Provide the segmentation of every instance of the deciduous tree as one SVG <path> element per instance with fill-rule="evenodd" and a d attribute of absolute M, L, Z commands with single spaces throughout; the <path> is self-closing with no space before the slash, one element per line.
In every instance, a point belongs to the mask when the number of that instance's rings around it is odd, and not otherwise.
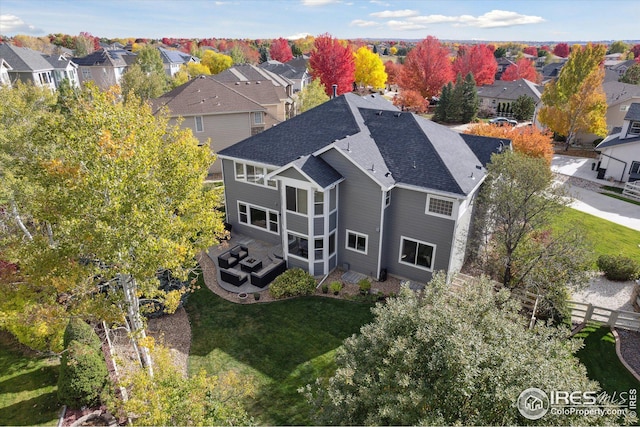
<path fill-rule="evenodd" d="M 313 78 L 320 80 L 324 87 L 327 95 L 332 96 L 332 85 L 337 84 L 337 95 L 352 91 L 355 73 L 355 64 L 353 53 L 349 47 L 344 45 L 337 39 L 326 33 L 315 38 L 313 50 L 309 62 L 310 71 Z"/>
<path fill-rule="evenodd" d="M 523 126 L 519 127 L 503 126 L 495 126 L 488 123 L 479 123 L 468 128 L 465 132 L 470 134 L 497 138 L 501 138 L 512 141 L 513 151 L 534 157 L 543 158 L 550 166 L 554 152 L 552 144 L 552 135 L 548 132 L 540 130 L 534 126 Z"/>
<path fill-rule="evenodd" d="M 538 49 L 534 46 L 529 46 L 523 49 L 523 53 L 533 56 L 537 57 L 538 55 Z"/>
<path fill-rule="evenodd" d="M 284 63 L 294 58 L 293 56 L 291 48 L 287 40 L 283 38 L 278 38 L 273 40 L 269 48 L 269 54 L 272 59 Z"/>
<path fill-rule="evenodd" d="M 378 55 L 372 52 L 365 46 L 358 49 L 355 53 L 355 82 L 360 86 L 365 88 L 370 87 L 374 89 L 379 89 L 384 88 L 387 78 L 385 67 Z"/>
<path fill-rule="evenodd" d="M 336 354 L 337 369 L 333 377 L 306 387 L 306 394 L 312 407 L 318 408 L 317 425 L 513 425 L 536 424 L 520 415 L 516 403 L 521 392 L 531 387 L 547 390 L 599 390 L 598 384 L 588 378 L 586 369 L 574 355 L 581 345 L 581 341 L 569 339 L 570 331 L 564 327 L 539 326 L 527 330 L 527 319 L 518 313 L 520 307 L 506 290 L 496 293 L 486 278 L 455 293 L 447 286 L 444 275 L 438 274 L 419 295 L 403 286 L 399 296 L 373 308 L 375 320 L 362 327 L 359 334 L 347 338 Z M 613 416 L 606 420 L 588 414 L 547 415 L 543 420 L 544 425 L 600 424 L 614 421 Z"/>
<path fill-rule="evenodd" d="M 8 231 L 2 235 L 3 256 L 6 260 L 18 264 L 24 281 L 6 289 L 2 301 L 4 313 L 10 312 L 10 322 L 24 321 L 29 328 L 36 325 L 27 319 L 36 316 L 48 329 L 48 335 L 56 336 L 59 319 L 74 315 L 94 320 L 122 321 L 124 314 L 137 314 L 137 307 L 124 298 L 120 286 L 114 286 L 113 292 L 100 293 L 98 276 L 106 280 L 117 278 L 120 285 L 138 294 L 163 299 L 156 273 L 159 268 L 165 268 L 184 280 L 194 266 L 195 255 L 215 242 L 224 232 L 221 217 L 217 210 L 218 193 L 204 188 L 204 180 L 213 157 L 207 148 L 200 147 L 191 132 L 169 125 L 166 115 L 153 116 L 148 105 L 118 102 L 118 92 L 102 92 L 89 84 L 81 95 L 58 113 L 52 109 L 24 133 L 8 136 L 0 155 L 12 164 L 13 182 L 6 194 L 15 208 L 10 212 L 2 211 L 2 222 Z M 43 340 L 49 348 L 59 348 L 59 341 Z"/>
<path fill-rule="evenodd" d="M 525 58 L 521 58 L 514 64 L 509 65 L 503 73 L 500 80 L 509 81 L 514 81 L 522 78 L 538 84 L 542 81 L 540 75 L 535 68 L 533 62 Z"/>
<path fill-rule="evenodd" d="M 569 56 L 570 50 L 569 45 L 566 43 L 559 43 L 554 46 L 552 53 L 557 56 L 560 57 L 565 58 Z"/>
<path fill-rule="evenodd" d="M 581 131 L 586 131 L 603 137 L 607 135 L 606 116 L 607 105 L 605 93 L 602 88 L 602 83 L 604 79 L 604 70 L 602 66 L 605 52 L 605 46 L 589 44 L 583 47 L 575 45 L 569 59 L 563 67 L 557 80 L 551 82 L 546 85 L 542 97 L 543 106 L 540 112 L 539 121 L 555 132 L 566 137 L 566 149 L 568 149 L 576 134 Z"/>
<path fill-rule="evenodd" d="M 629 45 L 622 41 L 615 41 L 608 47 L 607 54 L 624 53 L 629 49 Z"/>
<path fill-rule="evenodd" d="M 413 90 L 401 90 L 393 99 L 393 104 L 399 107 L 404 110 L 412 111 L 418 113 L 424 113 L 427 109 L 428 103 L 421 93 L 417 91 Z"/>
<path fill-rule="evenodd" d="M 478 86 L 494 84 L 495 76 L 497 69 L 497 63 L 492 51 L 485 44 L 476 44 L 471 47 L 465 46 L 461 46 L 458 51 L 458 55 L 453 64 L 453 73 L 465 76 L 471 72 Z"/>
<path fill-rule="evenodd" d="M 231 56 L 216 52 L 212 50 L 207 50 L 203 55 L 200 63 L 206 66 L 211 74 L 217 74 L 229 68 L 233 65 L 233 60 Z"/>
<path fill-rule="evenodd" d="M 315 79 L 301 90 L 298 95 L 299 107 L 299 112 L 305 112 L 329 100 L 329 97 L 326 93 L 326 91 L 322 84 L 319 80 Z"/>
<path fill-rule="evenodd" d="M 417 44 L 409 53 L 406 58 L 398 80 L 399 87 L 404 91 L 414 90 L 420 93 L 422 98 L 429 100 L 434 96 L 438 96 L 444 85 L 453 80 L 455 76 L 453 72 L 448 49 L 443 46 L 436 37 L 429 36 Z"/>
<path fill-rule="evenodd" d="M 398 78 L 401 72 L 402 65 L 389 60 L 384 63 L 385 69 L 387 76 L 387 82 L 389 85 L 393 85 L 397 84 Z"/>
<path fill-rule="evenodd" d="M 625 83 L 640 85 L 640 62 L 637 62 L 627 69 L 624 74 L 619 81 Z"/>

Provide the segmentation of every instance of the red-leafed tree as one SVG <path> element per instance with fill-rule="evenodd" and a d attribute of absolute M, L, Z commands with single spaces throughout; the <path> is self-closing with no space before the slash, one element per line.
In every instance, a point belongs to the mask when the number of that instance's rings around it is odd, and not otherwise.
<path fill-rule="evenodd" d="M 384 63 L 385 69 L 386 74 L 387 72 L 387 83 L 390 85 L 397 84 L 399 75 L 402 69 L 402 65 L 389 60 Z"/>
<path fill-rule="evenodd" d="M 352 91 L 355 74 L 355 62 L 353 53 L 350 47 L 344 45 L 337 39 L 326 33 L 315 38 L 314 45 L 309 61 L 309 66 L 311 70 L 311 76 L 315 79 L 319 79 L 325 88 L 325 92 L 330 96 L 332 95 L 332 85 L 337 84 L 337 95 Z"/>
<path fill-rule="evenodd" d="M 454 76 L 451 62 L 449 59 L 449 50 L 441 44 L 437 38 L 430 36 L 417 44 L 409 53 L 406 58 L 398 80 L 398 84 L 402 90 L 414 90 L 419 92 L 423 98 L 430 99 L 440 93 L 444 85 L 453 80 Z"/>
<path fill-rule="evenodd" d="M 402 109 L 418 113 L 424 113 L 427 109 L 428 103 L 419 91 L 411 90 L 403 90 L 402 92 L 393 98 L 393 104 Z"/>
<path fill-rule="evenodd" d="M 635 44 L 630 50 L 631 53 L 633 53 L 635 59 L 638 60 L 640 57 L 640 44 Z"/>
<path fill-rule="evenodd" d="M 566 43 L 558 43 L 554 48 L 552 52 L 556 56 L 564 58 L 568 57 L 570 52 L 570 48 L 568 44 Z"/>
<path fill-rule="evenodd" d="M 538 55 L 538 49 L 534 46 L 529 46 L 523 49 L 523 53 L 537 57 Z"/>
<path fill-rule="evenodd" d="M 291 48 L 287 40 L 283 38 L 279 38 L 273 40 L 270 46 L 269 52 L 271 59 L 284 63 L 294 58 L 293 56 Z"/>
<path fill-rule="evenodd" d="M 495 75 L 497 70 L 497 63 L 492 51 L 485 44 L 478 44 L 471 47 L 465 46 L 461 46 L 458 51 L 458 55 L 453 64 L 453 70 L 455 75 L 460 74 L 464 77 L 471 72 L 478 86 L 493 84 L 495 79 Z"/>
<path fill-rule="evenodd" d="M 539 74 L 534 67 L 533 62 L 525 58 L 521 58 L 514 64 L 508 66 L 501 76 L 501 80 L 508 81 L 514 81 L 522 78 L 536 83 L 540 83 L 541 79 Z"/>

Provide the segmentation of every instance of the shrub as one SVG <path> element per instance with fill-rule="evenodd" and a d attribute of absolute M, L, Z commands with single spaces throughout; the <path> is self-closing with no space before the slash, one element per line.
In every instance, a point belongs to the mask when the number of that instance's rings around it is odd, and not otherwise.
<path fill-rule="evenodd" d="M 72 339 L 62 356 L 58 381 L 58 397 L 60 402 L 72 408 L 80 408 L 84 406 L 93 406 L 99 403 L 100 396 L 107 382 L 107 367 L 102 353 L 88 345 Z"/>
<path fill-rule="evenodd" d="M 316 281 L 310 274 L 299 268 L 294 268 L 286 271 L 275 279 L 269 288 L 270 295 L 274 298 L 279 299 L 289 297 L 309 295 L 315 293 Z"/>
<path fill-rule="evenodd" d="M 597 261 L 598 268 L 604 273 L 606 278 L 615 281 L 627 281 L 636 279 L 640 277 L 640 265 L 635 260 L 621 255 L 601 255 Z"/>
<path fill-rule="evenodd" d="M 329 287 L 329 285 L 327 283 L 323 283 L 321 289 L 324 294 L 328 293 Z"/>
<path fill-rule="evenodd" d="M 89 346 L 97 351 L 101 351 L 101 340 L 95 332 L 92 326 L 91 326 L 83 320 L 74 316 L 68 323 L 63 336 L 63 347 L 67 348 L 72 341 L 76 341 Z"/>
<path fill-rule="evenodd" d="M 330 287 L 331 291 L 336 295 L 339 293 L 343 286 L 341 282 L 337 281 L 335 281 L 331 283 L 329 287 Z"/>
<path fill-rule="evenodd" d="M 372 286 L 370 280 L 366 278 L 359 280 L 358 284 L 360 291 L 360 292 L 364 294 L 369 292 Z"/>

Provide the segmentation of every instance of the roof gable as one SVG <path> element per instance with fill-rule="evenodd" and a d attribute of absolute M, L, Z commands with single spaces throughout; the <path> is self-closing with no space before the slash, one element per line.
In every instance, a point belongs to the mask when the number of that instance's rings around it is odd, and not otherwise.
<path fill-rule="evenodd" d="M 520 79 L 513 81 L 496 81 L 495 84 L 478 87 L 477 92 L 479 97 L 515 100 L 522 95 L 526 95 L 534 99 L 536 102 L 540 100 L 541 94 L 541 87 L 532 82 L 525 79 Z"/>
<path fill-rule="evenodd" d="M 606 95 L 607 101 L 607 105 L 610 106 L 624 102 L 635 97 L 640 97 L 640 85 L 636 85 L 624 83 L 616 81 L 610 81 L 602 84 L 602 87 Z"/>
<path fill-rule="evenodd" d="M 14 72 L 29 72 L 50 70 L 53 69 L 52 65 L 44 58 L 42 53 L 31 49 L 16 46 L 6 43 L 0 43 L 0 56 L 12 67 Z"/>

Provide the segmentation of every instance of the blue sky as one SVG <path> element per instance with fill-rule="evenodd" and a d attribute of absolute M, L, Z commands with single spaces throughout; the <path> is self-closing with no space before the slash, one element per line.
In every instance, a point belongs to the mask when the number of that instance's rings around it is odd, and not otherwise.
<path fill-rule="evenodd" d="M 640 40 L 640 0 L 522 0 L 500 1 L 470 0 L 221 0 L 102 0 L 0 0 L 0 34 L 8 35 L 25 34 L 36 36 L 58 33 L 74 35 L 86 31 L 96 36 L 109 38 L 122 37 L 160 38 L 166 37 L 205 38 L 260 38 L 293 37 L 307 33 L 315 36 L 324 33 L 340 38 L 422 39 L 429 35 L 442 39 L 502 41 L 573 41 Z"/>

